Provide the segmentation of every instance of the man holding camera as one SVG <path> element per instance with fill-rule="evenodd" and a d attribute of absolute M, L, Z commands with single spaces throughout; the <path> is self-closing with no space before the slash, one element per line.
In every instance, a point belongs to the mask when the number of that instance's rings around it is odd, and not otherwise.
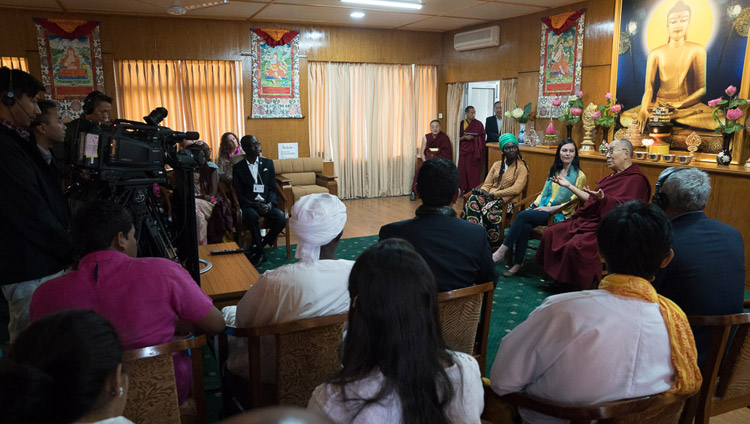
<path fill-rule="evenodd" d="M 0 205 L 0 219 L 4 224 L 3 238 L 0 244 L 0 284 L 3 294 L 9 305 L 10 321 L 8 326 L 11 340 L 27 326 L 29 303 L 35 289 L 49 279 L 59 275 L 72 260 L 72 245 L 67 230 L 67 207 L 62 199 L 60 186 L 49 179 L 42 154 L 28 130 L 33 120 L 41 114 L 36 97 L 45 87 L 31 75 L 25 72 L 0 67 L 0 152 L 0 192 L 4 194 Z"/>
<path fill-rule="evenodd" d="M 260 157 L 261 153 L 261 147 L 257 138 L 251 135 L 247 135 L 241 138 L 241 147 L 246 153 L 245 160 L 233 165 L 233 182 L 242 211 L 244 224 L 252 232 L 253 244 L 249 257 L 254 266 L 258 266 L 266 260 L 263 251 L 264 246 L 273 244 L 285 225 L 286 219 L 283 212 L 278 208 L 274 165 L 272 160 Z M 262 215 L 269 227 L 266 237 L 261 239 L 259 220 Z"/>

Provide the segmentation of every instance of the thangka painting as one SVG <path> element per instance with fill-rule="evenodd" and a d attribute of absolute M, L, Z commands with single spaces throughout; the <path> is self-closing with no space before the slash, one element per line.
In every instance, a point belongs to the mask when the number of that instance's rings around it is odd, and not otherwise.
<path fill-rule="evenodd" d="M 698 153 L 715 153 L 722 149 L 722 137 L 713 130 L 716 126 L 712 116 L 713 109 L 708 104 L 710 100 L 720 97 L 730 85 L 743 89 L 741 85 L 750 25 L 750 0 L 627 0 L 618 2 L 621 9 L 619 32 L 614 47 L 618 51 L 617 62 L 616 98 L 624 106 L 620 122 L 625 126 L 641 130 L 641 136 L 647 136 L 649 120 L 659 107 L 660 119 L 668 110 L 671 129 L 671 149 L 686 150 L 686 138 L 695 131 L 702 139 Z"/>
<path fill-rule="evenodd" d="M 46 88 L 47 97 L 57 101 L 62 118 L 77 119 L 80 115 L 84 98 L 93 90 L 103 91 L 104 82 L 99 31 L 99 22 L 63 19 L 52 19 L 34 18 L 36 28 L 41 67 L 42 81 Z"/>
<path fill-rule="evenodd" d="M 581 80 L 584 28 L 584 10 L 572 11 L 548 17 L 542 18 L 539 92 L 537 108 L 537 118 L 555 118 L 565 113 L 569 97 L 575 95 L 580 91 Z M 562 106 L 556 107 L 552 105 L 553 100 L 558 98 L 562 100 Z"/>
<path fill-rule="evenodd" d="M 252 118 L 302 118 L 299 88 L 299 32 L 295 31 L 264 29 L 251 29 L 252 46 L 253 88 Z"/>

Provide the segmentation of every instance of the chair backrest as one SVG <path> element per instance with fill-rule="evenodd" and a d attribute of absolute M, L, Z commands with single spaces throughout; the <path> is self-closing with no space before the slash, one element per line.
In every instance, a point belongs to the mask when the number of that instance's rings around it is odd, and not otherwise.
<path fill-rule="evenodd" d="M 443 337 L 448 348 L 475 356 L 479 363 L 480 369 L 484 374 L 492 301 L 488 298 L 488 293 L 492 293 L 495 285 L 491 282 L 483 284 L 455 290 L 438 294 L 439 312 Z"/>
<path fill-rule="evenodd" d="M 128 398 L 123 416 L 138 424 L 179 424 L 181 421 L 172 353 L 194 349 L 191 356 L 193 371 L 193 390 L 194 412 L 197 423 L 206 423 L 205 402 L 205 395 L 203 387 L 203 376 L 202 357 L 200 348 L 206 344 L 206 336 L 202 335 L 194 338 L 178 340 L 168 343 L 131 350 L 124 352 L 123 357 L 129 380 Z"/>
<path fill-rule="evenodd" d="M 503 411 L 502 404 L 510 404 L 564 420 L 569 420 L 572 424 L 597 422 L 602 423 L 634 424 L 639 423 L 655 423 L 664 424 L 677 423 L 686 401 L 693 394 L 679 395 L 663 393 L 636 398 L 620 400 L 588 405 L 582 404 L 568 404 L 542 399 L 523 393 L 515 393 L 499 396 L 492 391 L 489 385 L 485 385 L 485 411 L 481 417 L 490 422 L 500 422 L 494 415 L 498 411 Z"/>
<path fill-rule="evenodd" d="M 692 422 L 694 416 L 696 423 L 708 423 L 709 417 L 750 405 L 750 313 L 715 316 L 688 316 L 689 324 L 694 327 L 713 327 L 714 329 L 705 361 L 701 369 L 703 380 L 699 396 L 690 401 L 686 413 L 681 422 Z M 737 328 L 730 343 L 729 338 L 733 328 Z"/>
<path fill-rule="evenodd" d="M 323 158 L 311 157 L 308 158 L 278 159 L 274 161 L 274 167 L 277 175 L 307 172 L 315 172 L 319 173 L 323 171 Z"/>
<path fill-rule="evenodd" d="M 253 407 L 266 406 L 263 394 L 264 388 L 261 379 L 261 371 L 260 338 L 264 336 L 273 336 L 276 341 L 276 355 L 277 378 L 273 403 L 300 406 L 306 406 L 315 388 L 341 369 L 340 345 L 343 339 L 343 329 L 348 313 L 298 320 L 289 323 L 243 329 L 228 327 L 226 333 L 238 337 L 248 338 L 248 350 L 250 369 L 250 378 L 248 390 Z"/>

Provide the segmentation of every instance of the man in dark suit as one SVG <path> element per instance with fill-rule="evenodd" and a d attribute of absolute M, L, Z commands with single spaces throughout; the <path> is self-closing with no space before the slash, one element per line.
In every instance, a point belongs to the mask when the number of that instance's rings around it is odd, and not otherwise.
<path fill-rule="evenodd" d="M 246 154 L 245 159 L 233 166 L 233 182 L 242 211 L 244 224 L 251 231 L 254 243 L 249 254 L 251 261 L 256 267 L 266 260 L 262 249 L 267 245 L 271 245 L 285 226 L 285 215 L 278 207 L 275 177 L 275 168 L 272 160 L 260 157 L 261 149 L 258 139 L 250 134 L 241 138 L 241 145 Z M 270 227 L 265 237 L 261 239 L 259 221 L 262 215 Z"/>
<path fill-rule="evenodd" d="M 493 106 L 494 110 L 494 115 L 486 118 L 485 127 L 486 137 L 486 142 L 489 143 L 499 142 L 499 138 L 501 134 L 501 128 L 503 116 L 503 109 L 501 101 L 496 101 Z"/>
<path fill-rule="evenodd" d="M 658 273 L 653 284 L 658 293 L 672 300 L 688 315 L 723 315 L 743 312 L 744 283 L 745 279 L 744 248 L 742 237 L 738 230 L 717 220 L 707 218 L 703 211 L 709 198 L 711 189 L 708 174 L 695 168 L 668 168 L 660 174 L 652 202 L 663 209 L 672 222 L 674 235 L 673 240 L 674 259 L 669 265 Z M 698 365 L 703 363 L 710 343 L 711 328 L 693 328 L 698 353 Z"/>
<path fill-rule="evenodd" d="M 449 159 L 434 157 L 424 162 L 417 177 L 417 189 L 423 204 L 417 209 L 415 218 L 386 225 L 380 229 L 380 239 L 401 238 L 409 241 L 425 260 L 434 274 L 439 292 L 445 292 L 491 281 L 496 282 L 498 277 L 487 238 L 486 230 L 482 227 L 457 218 L 452 206 L 458 198 L 459 177 L 456 165 Z"/>

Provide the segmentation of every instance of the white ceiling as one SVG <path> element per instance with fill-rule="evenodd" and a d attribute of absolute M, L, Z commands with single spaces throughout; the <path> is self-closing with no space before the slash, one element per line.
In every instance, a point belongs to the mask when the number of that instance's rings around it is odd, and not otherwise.
<path fill-rule="evenodd" d="M 228 4 L 189 11 L 185 15 L 173 17 L 179 19 L 195 17 L 202 18 L 300 23 L 308 25 L 321 24 L 356 27 L 369 27 L 395 29 L 405 29 L 442 32 L 538 12 L 577 2 L 569 0 L 399 0 L 420 3 L 424 6 L 421 10 L 397 10 L 374 6 L 357 6 L 343 3 L 339 0 L 230 0 Z M 165 11 L 175 0 L 0 0 L 0 7 L 9 7 L 75 13 L 88 12 L 151 16 L 171 16 Z M 186 7 L 202 4 L 212 0 L 180 0 L 181 4 Z M 364 19 L 354 19 L 349 16 L 352 11 L 361 11 L 365 13 Z"/>

